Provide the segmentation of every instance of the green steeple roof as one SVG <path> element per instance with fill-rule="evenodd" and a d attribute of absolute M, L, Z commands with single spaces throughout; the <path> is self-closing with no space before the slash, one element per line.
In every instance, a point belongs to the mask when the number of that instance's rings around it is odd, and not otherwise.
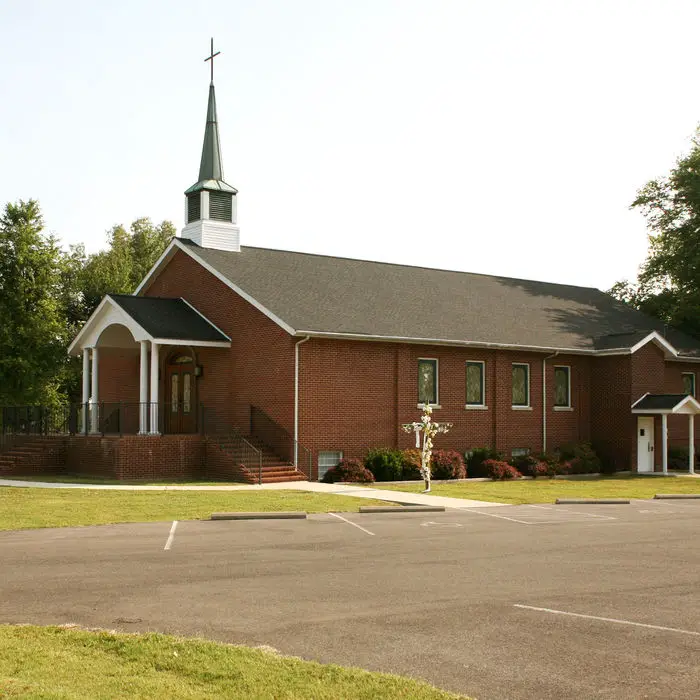
<path fill-rule="evenodd" d="M 216 109 L 215 89 L 212 81 L 209 88 L 209 93 L 206 124 L 200 166 L 198 182 L 186 190 L 185 195 L 203 189 L 237 193 L 236 189 L 224 182 L 223 168 Z"/>

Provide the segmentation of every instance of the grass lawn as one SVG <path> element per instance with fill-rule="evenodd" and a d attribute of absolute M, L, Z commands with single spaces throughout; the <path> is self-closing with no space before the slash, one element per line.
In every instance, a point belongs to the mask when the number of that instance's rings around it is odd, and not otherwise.
<path fill-rule="evenodd" d="M 157 634 L 134 635 L 93 632 L 55 627 L 16 626 L 0 625 L 0 698 L 51 698 L 96 700 L 122 698 L 157 700 L 221 698 L 290 699 L 366 700 L 404 698 L 419 700 L 448 700 L 460 697 L 434 688 L 424 683 L 390 675 L 304 661 L 262 650 L 222 644 L 196 639 L 185 639 Z"/>
<path fill-rule="evenodd" d="M 208 519 L 213 512 L 229 511 L 304 511 L 312 513 L 335 511 L 357 512 L 360 505 L 382 505 L 383 502 L 330 494 L 280 490 L 256 491 L 136 491 L 2 487 L 0 491 L 0 530 L 104 524 L 130 522 L 144 522 L 170 520 Z"/>
<path fill-rule="evenodd" d="M 611 498 L 615 497 L 645 499 L 651 498 L 658 493 L 700 494 L 700 479 L 673 477 L 616 476 L 585 480 L 542 479 L 493 482 L 464 482 L 432 484 L 432 495 L 516 504 L 541 503 L 552 503 L 558 498 Z M 407 492 L 420 493 L 424 489 L 422 484 L 372 484 L 377 488 Z"/>
<path fill-rule="evenodd" d="M 30 482 L 55 483 L 113 485 L 209 485 L 215 486 L 228 485 L 244 485 L 239 482 L 213 481 L 204 481 L 182 480 L 178 481 L 168 480 L 154 480 L 150 481 L 138 480 L 123 480 L 107 478 L 96 476 L 67 475 L 63 474 L 59 475 L 52 475 L 48 474 L 39 476 L 32 475 L 28 476 L 16 476 L 4 477 L 5 480 Z"/>

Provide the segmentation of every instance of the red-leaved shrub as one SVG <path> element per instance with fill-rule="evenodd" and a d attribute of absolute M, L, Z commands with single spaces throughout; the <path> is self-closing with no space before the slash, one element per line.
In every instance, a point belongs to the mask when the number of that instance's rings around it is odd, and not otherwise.
<path fill-rule="evenodd" d="M 357 459 L 349 458 L 340 461 L 338 465 L 329 469 L 321 480 L 325 483 L 345 482 L 366 483 L 371 483 L 375 481 L 373 474 L 369 470 L 365 468 L 361 461 Z"/>
<path fill-rule="evenodd" d="M 522 476 L 516 468 L 504 461 L 492 460 L 485 460 L 484 465 L 490 478 L 494 480 L 506 480 L 519 478 Z"/>
<path fill-rule="evenodd" d="M 421 451 L 417 449 L 406 449 L 402 451 L 403 463 L 402 476 L 403 480 L 420 480 L 421 478 L 420 470 L 421 462 Z"/>
<path fill-rule="evenodd" d="M 463 457 L 459 452 L 452 450 L 436 450 L 432 452 L 431 469 L 431 474 L 434 479 L 464 479 L 467 475 Z"/>

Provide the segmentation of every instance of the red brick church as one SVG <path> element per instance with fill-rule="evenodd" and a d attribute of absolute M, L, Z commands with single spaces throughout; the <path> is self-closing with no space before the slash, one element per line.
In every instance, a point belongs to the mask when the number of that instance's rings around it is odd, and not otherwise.
<path fill-rule="evenodd" d="M 184 478 L 196 476 L 266 480 L 320 477 L 342 457 L 361 457 L 369 447 L 411 447 L 412 438 L 399 427 L 416 419 L 424 401 L 433 405 L 435 419 L 455 424 L 439 445 L 461 451 L 489 445 L 505 452 L 552 450 L 565 443 L 591 441 L 604 461 L 617 469 L 643 472 L 666 470 L 667 445 L 681 445 L 694 454 L 694 416 L 700 408 L 695 399 L 700 343 L 592 288 L 242 246 L 237 221 L 237 190 L 224 181 L 214 91 L 211 83 L 199 179 L 185 193 L 185 224 L 132 296 L 107 295 L 70 346 L 70 353 L 83 356 L 83 388 L 78 433 L 66 440 L 65 461 L 70 470 L 96 471 L 124 478 Z M 422 312 L 427 299 L 432 312 Z"/>

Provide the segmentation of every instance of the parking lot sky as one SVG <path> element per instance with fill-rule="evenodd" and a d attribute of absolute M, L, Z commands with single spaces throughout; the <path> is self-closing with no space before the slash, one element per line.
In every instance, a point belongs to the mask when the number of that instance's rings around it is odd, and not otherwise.
<path fill-rule="evenodd" d="M 141 216 L 183 224 L 183 191 L 196 180 L 206 112 L 209 38 L 219 50 L 215 78 L 226 180 L 238 188 L 242 244 L 446 268 L 606 288 L 622 277 L 633 277 L 647 250 L 644 217 L 628 208 L 644 182 L 666 173 L 687 149 L 700 117 L 696 29 L 700 21 L 700 4 L 678 0 L 432 0 L 250 0 L 191 2 L 5 0 L 0 5 L 0 162 L 0 202 L 32 198 L 40 200 L 48 228 L 66 243 L 84 242 L 90 252 L 105 246 L 105 230 Z"/>

